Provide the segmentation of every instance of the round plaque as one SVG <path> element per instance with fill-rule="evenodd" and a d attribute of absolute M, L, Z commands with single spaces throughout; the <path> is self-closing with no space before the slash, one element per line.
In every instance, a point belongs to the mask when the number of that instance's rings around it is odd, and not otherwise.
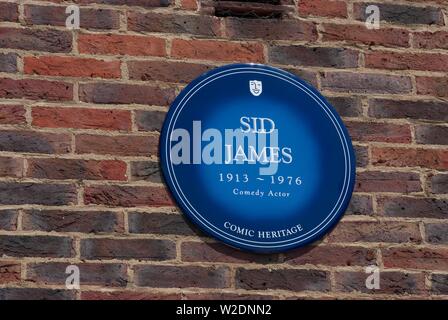
<path fill-rule="evenodd" d="M 348 206 L 353 190 L 355 178 L 355 158 L 350 137 L 338 114 L 319 92 L 293 74 L 269 66 L 254 64 L 235 64 L 217 68 L 202 75 L 189 84 L 172 103 L 163 126 L 160 142 L 160 152 L 161 164 L 166 182 L 175 200 L 182 210 L 201 230 L 231 246 L 257 252 L 278 252 L 305 245 L 323 236 L 339 221 Z"/>

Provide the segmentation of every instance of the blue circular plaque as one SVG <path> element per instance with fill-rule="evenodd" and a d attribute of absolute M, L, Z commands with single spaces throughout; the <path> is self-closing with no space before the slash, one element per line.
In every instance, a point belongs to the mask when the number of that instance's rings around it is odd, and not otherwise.
<path fill-rule="evenodd" d="M 235 64 L 218 68 L 204 74 L 189 84 L 179 95 L 171 105 L 162 130 L 160 144 L 161 165 L 166 182 L 179 207 L 200 229 L 231 246 L 257 252 L 278 252 L 305 245 L 323 236 L 339 221 L 346 209 L 352 195 L 355 177 L 355 158 L 350 137 L 338 114 L 319 92 L 294 75 L 276 68 L 254 64 Z"/>

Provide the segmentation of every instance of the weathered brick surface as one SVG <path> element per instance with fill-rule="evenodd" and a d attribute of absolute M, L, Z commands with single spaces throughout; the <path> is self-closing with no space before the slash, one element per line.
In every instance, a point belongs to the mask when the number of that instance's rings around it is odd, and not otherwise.
<path fill-rule="evenodd" d="M 13 53 L 0 53 L 0 72 L 4 72 L 15 73 L 17 70 L 17 55 Z"/>
<path fill-rule="evenodd" d="M 340 68 L 354 68 L 358 66 L 358 58 L 359 60 L 358 52 L 353 50 L 341 48 L 315 47 L 295 46 L 273 46 L 269 48 L 269 61 L 278 64 L 285 64 L 303 66 L 316 66 Z"/>
<path fill-rule="evenodd" d="M 77 203 L 77 192 L 75 186 L 70 184 L 27 183 L 11 182 L 0 182 L 0 203 L 4 205 L 36 204 L 45 205 L 51 205 L 55 206 L 60 205 L 69 205 Z"/>
<path fill-rule="evenodd" d="M 382 197 L 378 199 L 378 212 L 383 215 L 387 216 L 398 217 L 434 218 L 447 218 L 448 210 L 448 200 L 444 199 L 428 198 L 400 197 Z"/>
<path fill-rule="evenodd" d="M 174 90 L 170 88 L 161 88 L 156 86 L 113 83 L 88 83 L 80 85 L 80 97 L 81 101 L 102 104 L 139 104 L 165 106 L 169 105 L 174 98 Z"/>
<path fill-rule="evenodd" d="M 46 236 L 31 236 L 9 235 L 0 235 L 0 252 L 2 255 L 14 257 L 56 257 L 54 258 L 73 257 L 74 251 L 72 239 L 66 237 Z"/>
<path fill-rule="evenodd" d="M 433 270 L 448 271 L 448 250 L 444 248 L 390 248 L 388 249 L 383 249 L 382 251 L 384 266 L 387 268 L 396 268 L 398 267 L 403 268 L 427 270 Z"/>
<path fill-rule="evenodd" d="M 343 271 L 335 273 L 336 290 L 343 292 L 360 292 L 372 294 L 392 294 L 396 295 L 413 294 L 421 294 L 425 292 L 425 276 L 421 273 L 407 273 L 388 271 L 381 272 L 380 289 L 368 289 L 366 286 L 366 273 L 362 272 Z"/>
<path fill-rule="evenodd" d="M 3 105 L 0 105 L 0 124 L 26 124 L 25 109 L 22 105 L 7 104 Z"/>
<path fill-rule="evenodd" d="M 9 231 L 16 230 L 17 226 L 18 212 L 17 210 L 10 210 L 6 209 L 4 210 L 0 210 L 0 230 L 7 230 Z"/>
<path fill-rule="evenodd" d="M 181 267 L 177 266 L 162 266 L 164 265 L 152 266 L 139 265 L 134 267 L 135 279 L 136 286 L 147 287 L 174 288 L 186 288 L 190 287 L 209 288 L 224 288 L 229 287 L 229 269 L 226 267 L 210 267 L 188 266 Z"/>
<path fill-rule="evenodd" d="M 124 222 L 123 215 L 120 213 L 108 211 L 79 211 L 71 210 L 67 211 L 61 210 L 25 210 L 23 214 L 22 223 L 23 230 L 70 232 L 95 233 L 105 233 L 124 232 Z"/>
<path fill-rule="evenodd" d="M 51 6 L 29 5 L 25 5 L 24 10 L 25 20 L 27 24 L 34 25 L 44 25 L 65 26 L 66 19 L 67 15 L 65 13 L 66 6 Z M 80 8 L 80 28 L 99 29 L 119 29 L 119 12 L 114 10 L 85 8 Z"/>
<path fill-rule="evenodd" d="M 385 192 L 408 193 L 422 191 L 422 188 L 419 174 L 415 173 L 399 172 L 364 171 L 357 174 L 356 185 L 356 191 L 363 192 Z"/>
<path fill-rule="evenodd" d="M 66 134 L 45 133 L 28 131 L 13 131 L 10 130 L 6 131 L 0 131 L 0 151 L 35 153 L 56 154 L 63 154 L 71 152 L 70 136 Z"/>
<path fill-rule="evenodd" d="M 354 13 L 356 18 L 361 21 L 366 21 L 368 14 L 366 14 L 366 9 L 368 5 L 377 5 L 381 13 L 381 20 L 389 23 L 406 24 L 442 25 L 444 24 L 442 9 L 437 7 L 433 7 L 429 5 L 425 7 L 418 7 L 407 5 L 388 3 L 367 3 L 356 3 L 354 6 Z"/>
<path fill-rule="evenodd" d="M 421 241 L 421 237 L 419 227 L 417 223 L 395 222 L 391 221 L 383 222 L 352 222 L 342 221 L 338 227 L 329 234 L 328 239 L 331 242 L 343 242 L 347 243 L 358 242 L 370 242 L 399 243 L 412 242 L 417 243 Z"/>
<path fill-rule="evenodd" d="M 99 129 L 104 130 L 114 130 L 129 131 L 131 128 L 131 115 L 129 111 L 121 110 L 115 110 L 83 108 L 67 108 L 45 107 L 34 107 L 32 110 L 33 125 L 38 127 L 59 128 Z"/>
<path fill-rule="evenodd" d="M 161 169 L 158 162 L 154 161 L 132 161 L 131 164 L 131 175 L 130 179 L 133 181 L 148 181 L 158 183 L 162 182 Z"/>
<path fill-rule="evenodd" d="M 128 260 L 126 259 L 147 260 L 167 260 L 174 259 L 176 254 L 175 249 L 175 243 L 168 240 L 144 239 L 118 239 L 101 238 L 97 239 L 83 239 L 81 242 L 81 257 L 84 259 L 95 260 L 102 259 L 106 260 L 115 259 Z"/>
<path fill-rule="evenodd" d="M 148 206 L 168 206 L 173 205 L 173 203 L 170 196 L 165 188 L 152 186 L 122 186 L 106 185 L 104 186 L 93 186 L 85 188 L 84 201 L 85 199 L 86 204 L 93 204 L 111 206 L 129 207 Z"/>
<path fill-rule="evenodd" d="M 285 254 L 285 262 L 294 265 L 303 265 L 310 264 L 315 265 L 338 266 L 363 266 L 375 263 L 375 250 L 359 247 L 345 247 L 334 245 L 320 245 L 318 246 L 314 246 L 296 249 Z"/>
<path fill-rule="evenodd" d="M 0 299 L 3 300 L 72 300 L 76 298 L 76 291 L 71 290 L 57 289 L 33 288 L 25 288 L 27 287 L 20 288 L 16 288 L 13 287 L 9 288 L 0 288 Z"/>
<path fill-rule="evenodd" d="M 28 166 L 26 175 L 34 178 L 57 179 L 103 180 L 126 180 L 126 163 L 115 160 L 89 160 L 55 159 L 31 159 L 27 161 Z"/>
<path fill-rule="evenodd" d="M 275 269 L 277 270 L 261 269 L 245 269 L 239 268 L 236 272 L 236 284 L 238 288 L 250 290 L 257 290 L 276 289 L 298 291 L 328 291 L 330 287 L 329 278 L 329 274 L 323 271 L 313 270 Z"/>
<path fill-rule="evenodd" d="M 21 273 L 21 265 L 12 261 L 2 261 L 4 262 L 0 262 L 0 284 L 5 284 L 16 283 L 20 281 Z"/>
<path fill-rule="evenodd" d="M 80 7 L 80 31 L 65 28 L 67 0 L 36 1 L 0 0 L 0 299 L 248 299 L 347 298 L 388 299 L 424 297 L 430 299 L 448 295 L 448 219 L 448 41 L 447 0 L 374 1 L 324 0 L 278 0 L 280 6 L 248 1 L 238 4 L 227 1 L 175 0 L 75 0 Z M 262 63 L 277 66 L 296 75 L 321 91 L 341 116 L 354 142 L 357 172 L 355 190 L 342 221 L 320 242 L 280 254 L 261 255 L 237 250 L 213 240 L 182 216 L 165 185 L 159 162 L 160 131 L 169 106 L 184 85 L 218 65 L 242 62 Z M 81 291 L 65 290 L 66 265 L 77 264 L 81 269 Z M 367 290 L 365 266 L 381 265 L 381 290 Z M 367 4 L 380 7 L 381 28 L 369 30 L 365 25 Z M 242 13 L 244 8 L 251 10 L 249 18 Z"/>
<path fill-rule="evenodd" d="M 68 31 L 64 31 L 49 29 L 42 30 L 38 29 L 23 29 L 8 27 L 0 27 L 0 48 L 4 48 L 26 50 L 33 50 L 49 52 L 70 52 L 72 48 L 72 36 Z"/>
<path fill-rule="evenodd" d="M 38 57 L 24 57 L 24 72 L 28 74 L 75 77 L 110 78 L 118 78 L 121 76 L 120 65 L 120 61 L 108 61 L 85 58 L 62 57 L 44 56 Z"/>
<path fill-rule="evenodd" d="M 80 53 L 108 55 L 122 55 L 145 56 L 162 56 L 166 54 L 165 44 L 165 40 L 160 38 L 130 35 L 104 34 L 80 34 L 78 40 L 78 46 Z"/>
<path fill-rule="evenodd" d="M 190 242 L 183 242 L 181 249 L 181 258 L 183 261 L 194 262 L 212 262 L 235 263 L 275 263 L 279 261 L 278 254 L 258 255 L 240 251 L 235 251 L 225 245 L 218 243 Z"/>
<path fill-rule="evenodd" d="M 129 233 L 146 234 L 162 234 L 185 235 L 195 235 L 195 228 L 189 225 L 185 218 L 179 214 L 165 213 L 158 213 L 154 212 L 150 213 L 132 212 L 128 214 L 129 220 Z"/>
<path fill-rule="evenodd" d="M 436 174 L 431 176 L 430 177 L 430 184 L 431 192 L 433 193 L 440 194 L 444 194 L 448 193 L 448 174 Z"/>
<path fill-rule="evenodd" d="M 82 264 L 77 264 L 80 271 L 80 282 L 84 285 L 94 285 L 108 287 L 124 287 L 127 283 L 127 268 L 125 264 L 111 264 L 84 263 Z M 26 280 L 35 283 L 48 285 L 61 284 L 65 284 L 66 276 L 65 270 L 69 264 L 65 263 L 34 263 L 27 265 L 27 269 Z"/>
<path fill-rule="evenodd" d="M 132 156 L 149 156 L 157 154 L 157 149 L 158 137 L 154 136 L 121 135 L 115 136 L 111 136 L 87 134 L 83 134 L 76 136 L 76 152 L 82 154 L 102 154 L 109 155 Z"/>
<path fill-rule="evenodd" d="M 35 100 L 62 101 L 71 101 L 73 98 L 73 86 L 71 83 L 32 79 L 20 79 L 0 78 L 0 98 L 11 99 L 18 99 L 22 98 L 26 99 Z"/>

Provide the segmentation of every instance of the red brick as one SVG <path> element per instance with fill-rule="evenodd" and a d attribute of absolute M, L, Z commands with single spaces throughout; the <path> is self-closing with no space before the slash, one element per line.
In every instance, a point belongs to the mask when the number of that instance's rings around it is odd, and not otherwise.
<path fill-rule="evenodd" d="M 0 288 L 0 300 L 74 300 L 76 297 L 76 291 L 72 290 L 53 289 L 41 288 L 34 288 L 17 287 L 13 288 Z"/>
<path fill-rule="evenodd" d="M 47 210 L 36 209 L 32 210 L 25 210 L 23 214 L 23 229 L 26 230 L 66 232 L 99 233 L 105 233 L 124 232 L 124 221 L 122 213 L 107 211 L 90 211 L 68 210 Z"/>
<path fill-rule="evenodd" d="M 255 294 L 233 293 L 227 293 L 221 292 L 217 293 L 213 292 L 213 293 L 182 293 L 182 299 L 189 300 L 218 300 L 220 301 L 231 300 L 273 300 L 277 298 L 271 295 L 261 294 Z"/>
<path fill-rule="evenodd" d="M 10 261 L 12 262 L 6 261 L 1 261 L 0 264 L 0 284 L 7 284 L 16 283 L 20 282 L 21 276 L 21 265 L 17 263 Z"/>
<path fill-rule="evenodd" d="M 180 34 L 184 33 L 192 35 L 201 35 L 211 37 L 218 37 L 221 33 L 221 24 L 220 19 L 212 16 L 202 15 L 190 15 L 168 14 L 164 14 L 157 12 L 142 12 L 132 11 L 128 13 L 128 30 L 151 32 L 156 32 Z"/>
<path fill-rule="evenodd" d="M 310 264 L 314 265 L 337 266 L 363 266 L 376 263 L 376 255 L 375 250 L 359 247 L 343 247 L 335 245 L 320 245 L 318 246 L 310 246 L 297 249 L 287 252 L 284 259 L 286 263 L 294 265 L 303 265 Z"/>
<path fill-rule="evenodd" d="M 81 293 L 81 300 L 143 300 L 179 300 L 183 297 L 181 293 L 159 293 L 144 291 L 137 291 L 134 289 L 131 290 L 109 291 L 87 291 L 83 290 Z"/>
<path fill-rule="evenodd" d="M 187 221 L 183 215 L 174 213 L 152 212 L 129 212 L 128 215 L 129 232 L 139 234 L 165 234 L 193 236 L 197 235 L 201 233 Z"/>
<path fill-rule="evenodd" d="M 399 172 L 391 172 L 369 171 L 357 172 L 355 191 L 360 192 L 392 192 L 403 193 L 418 192 L 422 191 L 419 173 Z"/>
<path fill-rule="evenodd" d="M 143 265 L 138 265 L 134 267 L 134 277 L 136 285 L 142 287 L 175 288 L 187 288 L 191 287 L 206 288 L 225 288 L 230 286 L 230 270 L 225 267 L 182 266 Z"/>
<path fill-rule="evenodd" d="M 381 22 L 395 23 L 409 25 L 419 24 L 428 25 L 443 25 L 443 14 L 440 8 L 435 7 L 428 5 L 424 7 L 411 6 L 406 4 L 384 3 L 355 3 L 353 11 L 356 19 L 365 22 L 369 14 L 365 12 L 368 5 L 376 5 L 380 11 Z"/>
<path fill-rule="evenodd" d="M 425 218 L 446 219 L 448 211 L 448 200 L 443 199 L 429 198 L 396 197 L 381 197 L 377 199 L 378 205 L 378 213 L 381 215 L 395 217 L 421 218 Z"/>
<path fill-rule="evenodd" d="M 343 221 L 329 234 L 328 239 L 331 242 L 342 242 L 346 243 L 361 242 L 370 242 L 403 243 L 408 242 L 417 243 L 421 242 L 421 237 L 418 224 L 416 223 L 410 223 L 390 221 L 383 222 L 371 221 Z"/>
<path fill-rule="evenodd" d="M 414 33 L 413 38 L 414 45 L 416 48 L 427 49 L 448 49 L 448 31 L 439 31 L 431 32 L 420 32 Z"/>
<path fill-rule="evenodd" d="M 18 22 L 19 13 L 18 8 L 18 4 L 10 2 L 3 2 L 1 3 L 0 4 L 0 20 L 3 21 Z"/>
<path fill-rule="evenodd" d="M 165 56 L 166 52 L 165 43 L 165 39 L 148 36 L 120 35 L 114 34 L 80 34 L 78 38 L 78 48 L 80 53 L 100 54 L 109 55 L 120 55 L 143 56 Z"/>
<path fill-rule="evenodd" d="M 307 47 L 298 45 L 290 46 L 286 46 L 269 46 L 269 58 L 270 62 L 289 65 L 310 66 L 317 66 L 339 68 L 356 68 L 358 64 L 359 53 L 354 50 L 342 48 L 320 47 Z"/>
<path fill-rule="evenodd" d="M 63 82 L 52 81 L 32 79 L 18 79 L 20 80 L 5 78 L 0 78 L 0 98 L 22 98 L 34 100 L 63 101 L 68 101 L 73 100 L 73 85 L 69 83 Z"/>
<path fill-rule="evenodd" d="M 335 282 L 337 291 L 357 293 L 382 294 L 404 295 L 407 294 L 425 294 L 425 277 L 423 273 L 407 273 L 392 271 L 381 271 L 380 276 L 380 289 L 368 289 L 366 286 L 366 279 L 370 274 L 364 272 L 348 271 L 335 272 Z"/>
<path fill-rule="evenodd" d="M 99 129 L 104 130 L 116 130 L 131 131 L 131 115 L 129 111 L 123 110 L 101 109 L 79 108 L 74 107 L 68 108 L 46 107 L 32 107 L 32 125 L 40 127 L 59 128 Z"/>
<path fill-rule="evenodd" d="M 197 0 L 181 0 L 181 6 L 183 9 L 190 10 L 197 10 L 198 8 Z"/>
<path fill-rule="evenodd" d="M 50 6 L 28 5 L 24 5 L 24 17 L 27 24 L 36 25 L 48 25 L 63 26 L 65 27 L 68 14 L 65 11 L 67 6 Z M 119 12 L 117 11 L 106 9 L 98 9 L 84 8 L 80 7 L 80 27 L 90 29 L 118 29 L 120 25 L 120 20 Z"/>
<path fill-rule="evenodd" d="M 127 166 L 125 162 L 117 160 L 92 160 L 70 159 L 54 159 L 36 158 L 34 159 L 28 159 L 27 176 L 35 178 L 46 179 L 68 179 L 91 180 L 126 180 L 126 174 Z"/>
<path fill-rule="evenodd" d="M 414 101 L 408 100 L 396 100 L 374 99 L 369 101 L 369 116 L 376 118 L 390 118 L 397 119 L 402 118 L 417 119 L 439 121 L 448 121 L 448 102 L 436 101 L 418 100 Z"/>
<path fill-rule="evenodd" d="M 389 69 L 396 70 L 411 70 L 434 71 L 439 71 L 443 72 L 447 70 L 448 59 L 448 55 L 436 53 L 410 53 L 396 52 L 374 51 L 375 52 L 370 52 L 365 55 L 365 66 L 369 68 Z"/>
<path fill-rule="evenodd" d="M 60 184 L 38 183 L 22 182 L 24 183 L 14 182 L 0 182 L 0 204 L 9 205 L 17 205 L 30 204 L 54 206 L 63 205 L 71 205 L 77 203 L 77 191 L 75 186 L 70 184 Z"/>
<path fill-rule="evenodd" d="M 417 93 L 423 95 L 432 95 L 438 97 L 448 97 L 448 77 L 425 77 L 416 77 Z"/>
<path fill-rule="evenodd" d="M 166 7 L 172 4 L 174 4 L 174 0 L 78 0 L 75 2 L 82 4 L 97 4 L 114 5 L 119 6 L 123 5 L 132 6 L 137 6 L 147 8 L 151 8 Z"/>
<path fill-rule="evenodd" d="M 64 31 L 49 29 L 42 30 L 38 29 L 24 29 L 18 28 L 4 27 L 0 29 L 0 48 L 7 48 L 25 50 L 32 50 L 48 52 L 70 52 L 72 49 L 72 34 L 68 31 Z"/>
<path fill-rule="evenodd" d="M 339 72 L 324 72 L 321 77 L 322 85 L 322 89 L 337 92 L 360 93 L 373 93 L 396 94 L 401 94 L 410 93 L 412 90 L 412 83 L 410 77 L 404 76 L 385 74 Z"/>
<path fill-rule="evenodd" d="M 409 125 L 401 125 L 384 123 L 362 122 L 345 122 L 345 124 L 350 133 L 351 137 L 354 141 L 368 142 L 369 141 L 384 142 L 407 143 L 411 142 L 411 131 Z"/>
<path fill-rule="evenodd" d="M 171 56 L 179 58 L 186 58 L 225 61 L 259 62 L 264 62 L 263 47 L 257 43 L 244 43 L 230 42 L 211 40 L 194 40 L 174 39 L 172 43 Z"/>
<path fill-rule="evenodd" d="M 125 287 L 128 281 L 127 276 L 127 268 L 125 264 L 114 264 L 110 263 L 106 264 L 90 263 L 76 263 L 76 265 L 79 269 L 80 273 L 80 285 L 95 285 L 105 287 Z M 27 281 L 43 285 L 65 285 L 65 283 L 67 278 L 66 269 L 71 263 L 59 262 L 55 262 L 51 263 L 31 263 L 27 265 L 26 281 Z"/>
<path fill-rule="evenodd" d="M 117 83 L 86 83 L 79 86 L 79 96 L 81 101 L 102 104 L 138 104 L 164 106 L 168 106 L 175 98 L 175 92 L 174 88 L 162 88 L 158 86 L 140 85 Z"/>
<path fill-rule="evenodd" d="M 372 164 L 379 166 L 406 167 L 419 167 L 437 169 L 443 170 L 448 168 L 448 150 L 433 149 L 411 148 L 381 147 L 372 147 Z"/>
<path fill-rule="evenodd" d="M 324 0 L 301 0 L 298 5 L 299 15 L 304 16 L 319 16 L 332 17 L 347 18 L 347 6 L 346 2 L 342 1 Z"/>
<path fill-rule="evenodd" d="M 343 41 L 352 44 L 361 43 L 369 45 L 380 45 L 390 47 L 409 47 L 409 32 L 403 29 L 394 29 L 383 27 L 378 30 L 370 30 L 363 25 L 329 24 L 323 24 L 324 31 L 322 31 L 323 37 L 323 41 Z"/>
<path fill-rule="evenodd" d="M 260 255 L 241 251 L 237 251 L 227 246 L 220 243 L 190 242 L 183 242 L 181 248 L 181 257 L 182 261 L 193 262 L 210 262 L 217 263 L 215 262 L 232 263 L 275 263 L 279 261 L 279 258 L 277 254 L 268 254 Z"/>
<path fill-rule="evenodd" d="M 26 123 L 25 112 L 25 108 L 21 105 L 0 105 L 0 124 L 24 124 Z"/>
<path fill-rule="evenodd" d="M 24 58 L 24 72 L 27 74 L 31 74 L 55 76 L 75 77 L 108 78 L 121 78 L 120 61 L 108 61 L 86 58 L 67 57 L 55 56 L 41 56 L 37 57 L 29 56 Z"/>
<path fill-rule="evenodd" d="M 76 152 L 80 154 L 92 154 L 130 156 L 144 156 L 148 157 L 152 155 L 157 155 L 158 151 L 158 144 L 159 136 L 145 136 L 127 135 L 111 136 L 95 135 L 81 134 L 76 136 Z"/>
<path fill-rule="evenodd" d="M 290 269 L 248 269 L 238 268 L 236 271 L 236 285 L 238 289 L 255 290 L 261 290 L 272 289 L 296 291 L 316 291 L 325 292 L 330 290 L 330 284 L 329 273 L 320 270 Z"/>
<path fill-rule="evenodd" d="M 71 238 L 56 236 L 42 236 L 34 235 L 30 236 L 12 235 L 0 235 L 0 255 L 19 257 L 45 257 L 64 258 L 72 257 L 74 254 L 74 250 Z"/>
<path fill-rule="evenodd" d="M 401 248 L 397 247 L 397 248 L 382 249 L 383 261 L 385 268 L 392 268 L 419 269 L 426 270 L 435 270 L 448 271 L 448 249 L 422 248 Z"/>
<path fill-rule="evenodd" d="M 85 187 L 84 200 L 86 204 L 93 204 L 111 206 L 127 207 L 144 206 L 172 206 L 173 203 L 166 189 L 162 187 L 148 186 L 120 186 L 108 185 Z"/>
<path fill-rule="evenodd" d="M 178 83 L 188 83 L 190 82 L 203 73 L 213 68 L 212 66 L 208 65 L 191 63 L 168 61 L 149 61 L 140 60 L 136 61 L 130 61 L 127 63 L 129 74 L 129 78 L 133 80 L 152 81 L 160 81 Z"/>
<path fill-rule="evenodd" d="M 284 19 L 280 20 L 276 19 L 255 19 L 233 18 L 225 18 L 226 36 L 233 39 L 252 39 L 275 40 L 309 41 L 315 41 L 317 38 L 317 31 L 314 23 L 301 20 Z"/>
<path fill-rule="evenodd" d="M 17 158 L 4 157 L 0 157 L 0 176 L 3 177 L 15 177 L 20 178 L 24 176 L 24 163 L 23 159 Z"/>
<path fill-rule="evenodd" d="M 98 238 L 91 239 L 81 239 L 81 258 L 91 260 L 102 260 L 115 259 L 126 260 L 130 259 L 143 260 L 170 260 L 175 258 L 176 252 L 174 242 L 167 240 L 145 239 L 120 239 Z"/>
<path fill-rule="evenodd" d="M 66 134 L 37 132 L 29 131 L 7 130 L 9 131 L 0 131 L 0 151 L 22 152 L 31 153 L 58 154 L 65 154 L 71 152 L 71 140 L 70 135 Z"/>

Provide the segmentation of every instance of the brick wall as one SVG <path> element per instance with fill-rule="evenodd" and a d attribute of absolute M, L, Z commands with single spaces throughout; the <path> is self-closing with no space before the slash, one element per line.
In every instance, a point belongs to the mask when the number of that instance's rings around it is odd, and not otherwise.
<path fill-rule="evenodd" d="M 281 0 L 281 6 L 250 4 L 254 12 L 269 19 L 231 17 L 238 7 L 214 8 L 213 1 L 175 0 L 76 0 L 81 9 L 81 30 L 72 31 L 65 29 L 65 7 L 73 2 L 60 0 L 44 1 L 0 1 L 0 299 L 23 298 L 84 299 L 126 298 L 144 299 L 245 298 L 448 298 L 448 286 L 448 0 L 367 1 L 359 0 Z M 186 83 L 211 67 L 238 61 L 262 62 L 294 72 L 321 90 L 341 114 L 353 138 L 358 162 L 356 189 L 348 213 L 331 234 L 315 245 L 278 255 L 254 255 L 233 250 L 210 239 L 189 225 L 176 209 L 161 180 L 157 160 L 159 131 L 169 104 Z M 367 4 L 378 4 L 383 18 L 380 30 L 368 30 L 363 23 Z M 81 267 L 82 290 L 65 290 L 65 267 L 71 263 Z M 381 267 L 381 290 L 366 290 L 364 267 L 375 264 Z"/>

